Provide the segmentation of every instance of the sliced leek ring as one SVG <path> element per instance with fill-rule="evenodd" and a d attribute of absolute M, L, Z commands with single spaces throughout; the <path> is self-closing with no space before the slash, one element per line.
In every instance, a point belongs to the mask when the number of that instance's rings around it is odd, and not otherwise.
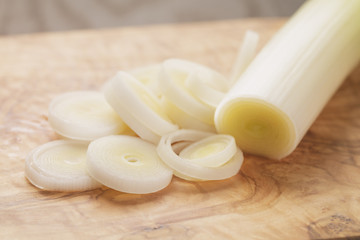
<path fill-rule="evenodd" d="M 106 99 L 108 102 L 127 124 L 139 137 L 143 139 L 152 143 L 158 143 L 161 137 L 157 134 L 152 131 L 143 124 L 136 119 L 131 113 L 126 110 L 120 102 L 121 100 L 119 99 L 117 94 L 113 91 L 112 84 L 109 82 L 107 82 L 104 87 L 104 92 Z"/>
<path fill-rule="evenodd" d="M 161 90 L 159 89 L 158 82 L 159 77 L 161 69 L 161 64 L 154 64 L 146 66 L 137 68 L 136 68 L 130 71 L 129 73 L 135 77 L 135 78 L 141 82 L 151 90 L 157 97 L 161 97 Z"/>
<path fill-rule="evenodd" d="M 156 134 L 160 136 L 178 129 L 178 126 L 172 123 L 161 106 L 159 99 L 142 84 L 129 74 L 121 71 L 113 78 L 112 78 L 106 86 L 104 92 L 105 96 L 110 104 L 124 120 L 126 123 L 131 124 L 125 120 L 124 115 L 130 113 L 140 123 Z M 115 99 L 108 99 L 110 98 L 117 98 Z M 134 129 L 135 133 L 136 129 Z"/>
<path fill-rule="evenodd" d="M 215 108 L 220 102 L 224 97 L 228 89 L 228 82 L 226 81 L 210 81 L 213 80 L 220 80 L 217 78 L 209 78 L 211 79 L 202 78 L 198 74 L 198 72 L 192 72 L 186 80 L 185 84 L 187 88 L 191 91 L 193 95 L 197 97 L 199 100 L 208 105 Z"/>
<path fill-rule="evenodd" d="M 181 151 L 192 143 L 194 142 L 190 141 L 182 141 L 180 142 L 176 142 L 172 144 L 172 148 L 173 150 L 176 154 L 180 154 Z"/>
<path fill-rule="evenodd" d="M 214 124 L 214 123 L 211 124 L 205 123 L 197 119 L 180 109 L 164 97 L 161 100 L 162 105 L 170 119 L 175 123 L 182 128 L 187 129 L 193 129 L 203 131 L 211 132 L 215 133 L 216 131 Z"/>
<path fill-rule="evenodd" d="M 127 126 L 106 101 L 104 97 L 100 92 L 92 91 L 77 91 L 73 92 L 70 92 L 60 95 L 51 101 L 49 108 L 49 114 L 48 118 L 50 124 L 57 133 L 67 138 L 85 141 L 89 141 L 103 136 L 122 133 L 128 130 Z"/>
<path fill-rule="evenodd" d="M 89 174 L 106 186 L 116 190 L 128 193 L 141 194 L 156 192 L 166 187 L 170 182 L 172 178 L 172 170 L 165 165 L 160 159 L 156 151 L 156 146 L 139 138 L 122 135 L 116 136 L 109 136 L 98 139 L 90 143 L 87 154 L 87 163 Z"/>
<path fill-rule="evenodd" d="M 206 137 L 212 136 L 213 134 L 206 132 L 197 131 L 195 130 L 182 129 L 175 132 L 162 136 L 162 137 L 157 147 L 157 151 L 161 159 L 170 167 L 175 171 L 180 174 L 185 176 L 189 179 L 213 180 L 217 180 L 226 179 L 231 177 L 237 174 L 243 162 L 243 155 L 241 150 L 237 149 L 236 153 L 229 161 L 222 165 L 218 167 L 205 167 L 191 161 L 192 160 L 182 158 L 174 152 L 172 148 L 172 144 L 176 142 L 187 141 L 198 141 Z"/>
<path fill-rule="evenodd" d="M 224 164 L 230 160 L 235 154 L 237 150 L 237 148 L 234 137 L 229 135 L 219 134 L 215 134 L 217 135 L 210 136 L 189 145 L 182 150 L 179 155 L 182 158 L 187 159 L 191 159 L 191 162 L 196 163 L 202 166 L 209 167 L 218 167 Z"/>
<path fill-rule="evenodd" d="M 176 59 L 170 59 L 163 62 L 162 66 L 162 70 L 160 74 L 159 81 L 159 86 L 162 93 L 167 99 L 180 109 L 185 112 L 197 119 L 201 121 L 209 124 L 213 124 L 214 116 L 214 108 L 198 100 L 198 98 L 193 95 L 186 86 L 186 80 L 192 72 L 196 72 L 202 78 L 222 78 L 226 79 L 222 75 L 211 69 L 199 64 L 184 60 Z"/>
<path fill-rule="evenodd" d="M 254 58 L 256 54 L 256 50 L 258 45 L 259 39 L 259 34 L 256 32 L 251 30 L 247 30 L 245 34 L 243 41 L 238 51 L 238 53 L 235 61 L 233 65 L 230 78 L 231 84 L 233 84 L 237 81 L 248 66 Z"/>
<path fill-rule="evenodd" d="M 176 171 L 173 171 L 173 175 L 184 180 L 189 181 L 195 182 L 199 181 L 203 181 L 205 180 L 190 177 Z"/>
<path fill-rule="evenodd" d="M 86 161 L 87 144 L 81 143 L 76 141 L 64 140 L 57 140 L 55 141 L 49 142 L 34 149 L 30 152 L 25 161 L 25 176 L 33 185 L 43 190 L 56 191 L 82 191 L 94 189 L 99 187 L 102 185 L 87 174 Z"/>

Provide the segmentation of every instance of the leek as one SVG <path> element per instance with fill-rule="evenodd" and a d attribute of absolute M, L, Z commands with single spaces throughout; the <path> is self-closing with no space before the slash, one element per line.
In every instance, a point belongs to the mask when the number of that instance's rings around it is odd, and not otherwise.
<path fill-rule="evenodd" d="M 150 65 L 133 69 L 129 73 L 135 77 L 138 80 L 149 88 L 155 95 L 159 97 L 161 96 L 161 92 L 158 85 L 158 80 L 161 69 L 161 64 L 152 64 L 154 65 Z"/>
<path fill-rule="evenodd" d="M 101 92 L 91 91 L 75 91 L 62 94 L 52 100 L 49 107 L 49 123 L 57 133 L 67 138 L 85 141 L 90 141 L 103 136 L 122 133 L 129 132 L 129 128 L 109 105 Z"/>
<path fill-rule="evenodd" d="M 179 156 L 185 159 L 190 159 L 194 163 L 207 167 L 218 167 L 224 164 L 230 160 L 236 153 L 237 149 L 235 141 L 233 137 L 229 135 L 215 134 L 215 135 L 208 137 L 196 142 L 190 144 L 186 147 L 180 151 Z"/>
<path fill-rule="evenodd" d="M 46 143 L 32 150 L 28 155 L 25 161 L 25 176 L 33 185 L 41 189 L 51 191 L 82 191 L 94 189 L 99 187 L 102 185 L 87 174 L 86 160 L 87 144 L 69 140 L 58 140 Z"/>
<path fill-rule="evenodd" d="M 318 115 L 349 73 L 358 63 L 360 56 L 360 0 L 310 0 L 305 3 L 289 21 L 271 40 L 259 53 L 218 106 L 215 113 L 215 126 L 220 133 L 233 135 L 242 151 L 275 159 L 281 159 L 292 153 Z"/>
<path fill-rule="evenodd" d="M 156 151 L 156 146 L 139 138 L 130 136 L 120 135 L 113 135 L 100 138 L 90 143 L 87 153 L 87 165 L 89 174 L 106 186 L 116 190 L 128 193 L 140 194 L 151 193 L 159 191 L 169 185 L 173 174 L 172 170 L 162 163 Z"/>
<path fill-rule="evenodd" d="M 202 122 L 212 125 L 214 124 L 214 116 L 215 108 L 208 105 L 202 102 L 187 88 L 186 83 L 188 78 L 193 77 L 195 73 L 197 77 L 207 79 L 219 79 L 215 82 L 226 82 L 226 78 L 217 72 L 205 66 L 193 62 L 177 59 L 168 59 L 162 63 L 162 70 L 159 79 L 159 87 L 164 97 L 178 108 Z"/>
<path fill-rule="evenodd" d="M 241 75 L 246 69 L 256 55 L 256 50 L 258 45 L 259 39 L 259 34 L 256 32 L 249 30 L 248 30 L 245 34 L 243 42 L 240 46 L 235 62 L 233 65 L 230 77 L 230 83 L 233 84 Z"/>
<path fill-rule="evenodd" d="M 104 88 L 105 97 L 108 102 L 125 122 L 140 136 L 149 141 L 156 143 L 162 135 L 177 130 L 178 126 L 172 123 L 163 109 L 159 100 L 147 87 L 128 73 L 119 71 L 116 76 L 107 82 Z"/>
<path fill-rule="evenodd" d="M 175 175 L 186 180 L 194 181 L 203 180 L 221 180 L 229 178 L 237 174 L 241 167 L 243 162 L 243 154 L 241 150 L 236 147 L 233 149 L 231 141 L 225 141 L 229 144 L 222 144 L 223 136 L 218 138 L 212 133 L 194 130 L 182 129 L 162 136 L 157 146 L 157 151 L 162 161 L 172 169 L 173 169 Z M 184 141 L 186 142 L 191 141 L 195 142 L 182 150 L 178 156 L 172 146 L 177 143 Z M 205 145 L 203 145 L 204 141 L 209 143 L 213 146 L 217 144 L 222 146 L 214 149 L 209 148 Z M 210 161 L 206 167 L 203 161 L 205 157 Z M 181 157 L 181 152 L 186 150 L 185 157 Z M 219 156 L 215 159 L 211 159 L 213 156 Z"/>

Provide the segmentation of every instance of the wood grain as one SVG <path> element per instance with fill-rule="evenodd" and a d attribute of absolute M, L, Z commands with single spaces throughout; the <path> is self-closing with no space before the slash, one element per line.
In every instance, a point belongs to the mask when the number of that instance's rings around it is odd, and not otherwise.
<path fill-rule="evenodd" d="M 160 192 L 148 195 L 138 195 L 126 194 L 105 188 L 80 193 L 47 192 L 36 189 L 24 178 L 24 160 L 28 152 L 38 145 L 57 138 L 47 122 L 47 109 L 49 101 L 58 94 L 72 90 L 97 89 L 118 70 L 124 70 L 161 61 L 171 57 L 183 58 L 205 64 L 227 74 L 245 31 L 251 29 L 259 31 L 263 45 L 285 21 L 280 19 L 248 20 L 116 29 L 97 31 L 82 31 L 0 38 L 0 217 L 0 239 L 194 239 L 318 239 L 360 236 L 360 67 L 352 73 L 328 104 L 294 153 L 282 161 L 275 161 L 247 155 L 240 173 L 229 180 L 198 183 L 189 182 L 174 178 L 170 186 Z"/>

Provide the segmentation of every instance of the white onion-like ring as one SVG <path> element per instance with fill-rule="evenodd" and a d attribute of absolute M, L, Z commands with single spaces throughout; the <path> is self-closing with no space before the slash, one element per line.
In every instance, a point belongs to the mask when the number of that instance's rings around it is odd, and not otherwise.
<path fill-rule="evenodd" d="M 111 101 L 110 104 L 115 108 L 117 104 L 122 106 L 115 109 L 122 118 L 124 114 L 119 110 L 124 109 L 127 113 L 131 113 L 131 115 L 153 132 L 160 136 L 178 129 L 177 125 L 173 124 L 166 114 L 162 107 L 159 99 L 144 85 L 138 81 L 131 75 L 125 72 L 119 71 L 114 78 L 112 78 L 105 89 L 105 96 L 107 97 L 109 90 L 112 94 L 116 94 L 117 101 Z"/>
<path fill-rule="evenodd" d="M 203 78 L 200 77 L 197 72 L 192 72 L 186 80 L 185 84 L 187 88 L 191 91 L 194 96 L 204 103 L 210 106 L 215 108 L 220 102 L 224 97 L 228 89 L 228 82 L 223 82 L 225 81 L 219 82 L 220 81 L 214 82 L 214 81 L 213 79 L 217 79 L 215 78 L 207 79 Z M 213 82 L 211 82 L 212 79 Z"/>
<path fill-rule="evenodd" d="M 162 105 L 168 115 L 170 119 L 182 128 L 187 129 L 193 129 L 203 131 L 211 132 L 215 133 L 216 131 L 214 124 L 215 123 L 209 124 L 201 121 L 197 119 L 180 109 L 164 97 L 161 100 Z"/>
<path fill-rule="evenodd" d="M 212 78 L 214 77 L 223 78 L 222 75 L 211 69 L 199 64 L 184 60 L 176 59 L 169 59 L 164 61 L 162 65 L 162 70 L 160 74 L 159 81 L 159 87 L 163 94 L 166 98 L 180 109 L 199 120 L 208 124 L 212 124 L 214 119 L 214 108 L 200 101 L 189 91 L 185 85 L 186 80 L 192 72 L 195 72 L 203 78 Z"/>
<path fill-rule="evenodd" d="M 146 66 L 145 66 L 133 69 L 129 73 L 132 75 L 150 89 L 157 97 L 161 97 L 161 90 L 159 89 L 158 82 L 159 77 L 161 69 L 161 64 L 154 64 Z"/>
<path fill-rule="evenodd" d="M 87 144 L 75 141 L 67 140 L 58 140 L 46 143 L 32 150 L 28 155 L 25 161 L 25 176 L 33 185 L 41 189 L 52 191 L 82 191 L 94 189 L 99 187 L 102 185 L 95 180 L 87 173 L 86 160 Z"/>
<path fill-rule="evenodd" d="M 160 139 L 160 135 L 156 134 L 131 114 L 133 113 L 128 111 L 127 110 L 122 103 L 122 99 L 120 99 L 118 94 L 114 90 L 113 86 L 112 81 L 110 81 L 105 84 L 103 89 L 105 97 L 108 102 L 123 120 L 137 135 L 143 139 L 153 143 L 158 143 Z"/>
<path fill-rule="evenodd" d="M 237 174 L 243 162 L 243 155 L 239 148 L 233 158 L 224 164 L 216 168 L 212 167 L 205 167 L 195 163 L 191 162 L 191 160 L 184 159 L 179 156 L 173 151 L 172 146 L 173 143 L 181 141 L 197 141 L 204 138 L 213 135 L 210 133 L 193 130 L 184 129 L 162 136 L 157 147 L 157 151 L 162 160 L 170 167 L 175 171 L 183 175 L 193 178 L 204 180 L 217 180 L 226 179 Z"/>
<path fill-rule="evenodd" d="M 156 150 L 156 146 L 139 138 L 122 135 L 116 136 L 109 136 L 98 139 L 90 143 L 87 154 L 87 163 L 89 174 L 106 186 L 116 190 L 128 193 L 141 194 L 156 192 L 166 187 L 170 182 L 172 178 L 172 170 L 165 165 L 160 159 Z"/>
<path fill-rule="evenodd" d="M 49 107 L 49 114 L 48 118 L 50 124 L 57 133 L 67 138 L 85 141 L 90 141 L 103 136 L 122 133 L 128 129 L 126 125 L 106 101 L 102 93 L 94 91 L 75 91 L 62 94 L 52 100 Z"/>
<path fill-rule="evenodd" d="M 216 135 L 210 136 L 189 145 L 182 150 L 180 152 L 179 156 L 186 159 L 191 159 L 191 162 L 207 167 L 218 167 L 224 164 L 230 160 L 235 154 L 237 150 L 235 139 L 231 135 L 217 134 Z"/>

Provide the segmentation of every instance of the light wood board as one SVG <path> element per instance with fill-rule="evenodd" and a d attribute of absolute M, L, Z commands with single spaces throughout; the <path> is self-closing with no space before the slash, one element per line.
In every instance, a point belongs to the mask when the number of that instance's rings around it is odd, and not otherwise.
<path fill-rule="evenodd" d="M 96 31 L 79 31 L 0 38 L 0 239 L 252 239 L 312 239 L 360 236 L 360 67 L 349 76 L 318 118 L 294 153 L 282 161 L 275 161 L 247 155 L 240 173 L 229 180 L 194 183 L 174 178 L 170 186 L 160 192 L 147 195 L 126 194 L 105 188 L 79 193 L 48 192 L 39 190 L 31 185 L 24 177 L 24 159 L 31 149 L 41 144 L 57 138 L 47 121 L 47 107 L 52 98 L 64 92 L 74 90 L 96 90 L 118 70 L 125 70 L 158 62 L 171 57 L 184 58 L 210 66 L 225 74 L 229 72 L 246 29 L 252 29 L 260 33 L 262 46 L 285 21 L 281 19 L 249 19 L 229 21 L 127 28 Z"/>

